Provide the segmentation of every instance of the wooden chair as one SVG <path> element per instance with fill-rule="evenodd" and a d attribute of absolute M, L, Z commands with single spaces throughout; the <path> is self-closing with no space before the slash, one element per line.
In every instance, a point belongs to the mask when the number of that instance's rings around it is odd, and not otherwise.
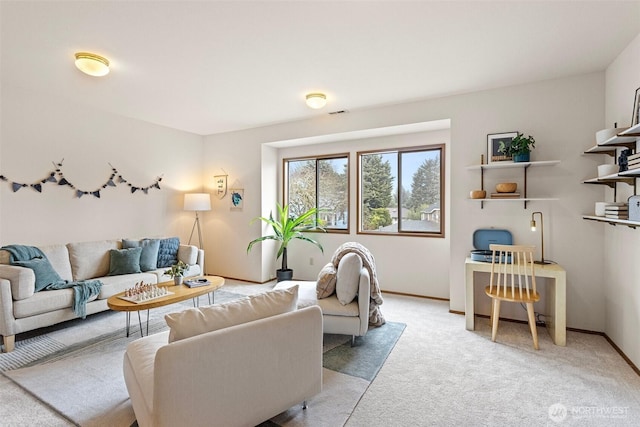
<path fill-rule="evenodd" d="M 491 314 L 492 334 L 492 341 L 496 341 L 501 300 L 526 304 L 528 319 L 535 350 L 539 349 L 536 324 L 534 316 L 533 303 L 540 300 L 540 296 L 536 289 L 534 262 L 533 258 L 534 246 L 490 244 L 490 248 L 493 253 L 492 265 L 489 286 L 486 287 L 485 292 L 492 300 Z"/>

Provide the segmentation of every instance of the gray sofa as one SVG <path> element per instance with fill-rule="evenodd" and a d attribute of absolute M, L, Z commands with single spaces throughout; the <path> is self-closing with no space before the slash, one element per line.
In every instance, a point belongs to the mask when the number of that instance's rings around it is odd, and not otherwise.
<path fill-rule="evenodd" d="M 35 292 L 35 275 L 33 269 L 9 264 L 9 252 L 0 249 L 0 335 L 3 341 L 5 352 L 13 351 L 15 343 L 15 335 L 24 332 L 70 320 L 78 317 L 72 308 L 74 297 L 73 289 L 46 290 Z M 167 267 L 162 267 L 138 273 L 110 275 L 111 261 L 111 250 L 121 250 L 123 245 L 121 240 L 94 241 L 44 246 L 39 248 L 44 254 L 53 268 L 63 280 L 72 281 L 99 279 L 103 284 L 98 296 L 90 299 L 86 306 L 86 315 L 108 310 L 107 302 L 108 298 L 133 286 L 137 283 L 153 284 L 171 280 L 169 276 L 163 274 Z M 189 266 L 185 276 L 190 276 L 204 274 L 204 251 L 194 246 L 180 244 L 175 255 Z"/>

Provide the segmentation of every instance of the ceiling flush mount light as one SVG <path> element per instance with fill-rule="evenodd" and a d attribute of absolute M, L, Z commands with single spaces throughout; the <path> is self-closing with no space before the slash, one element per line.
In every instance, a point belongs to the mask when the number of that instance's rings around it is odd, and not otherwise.
<path fill-rule="evenodd" d="M 109 72 L 109 61 L 103 57 L 92 53 L 84 52 L 79 52 L 75 54 L 75 64 L 78 69 L 86 74 L 98 77 L 107 75 Z"/>
<path fill-rule="evenodd" d="M 306 95 L 306 103 L 310 108 L 317 109 L 323 108 L 326 104 L 326 95 L 321 93 L 311 93 Z"/>

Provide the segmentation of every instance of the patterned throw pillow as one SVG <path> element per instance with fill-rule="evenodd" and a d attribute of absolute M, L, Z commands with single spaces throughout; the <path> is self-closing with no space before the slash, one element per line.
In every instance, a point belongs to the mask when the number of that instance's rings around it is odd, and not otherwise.
<path fill-rule="evenodd" d="M 335 292 L 336 286 L 336 276 L 337 278 L 336 270 L 333 264 L 330 262 L 323 267 L 319 273 L 317 280 L 316 289 L 316 294 L 318 299 L 326 298 L 330 296 Z"/>
<path fill-rule="evenodd" d="M 172 237 L 170 238 L 161 239 L 159 245 L 157 264 L 157 268 L 162 268 L 169 267 L 178 262 L 177 255 L 180 242 L 178 237 Z"/>

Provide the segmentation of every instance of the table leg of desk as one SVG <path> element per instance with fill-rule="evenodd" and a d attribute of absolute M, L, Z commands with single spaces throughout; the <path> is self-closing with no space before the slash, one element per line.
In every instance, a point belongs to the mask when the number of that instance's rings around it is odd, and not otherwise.
<path fill-rule="evenodd" d="M 467 330 L 474 330 L 475 313 L 474 308 L 474 272 L 472 268 L 468 265 L 466 265 L 465 270 L 465 321 Z"/>
<path fill-rule="evenodd" d="M 550 310 L 551 314 L 545 319 L 546 326 L 554 343 L 559 346 L 566 346 L 566 275 L 561 275 L 560 277 L 548 279 L 548 285 L 546 303 L 547 310 Z"/>

